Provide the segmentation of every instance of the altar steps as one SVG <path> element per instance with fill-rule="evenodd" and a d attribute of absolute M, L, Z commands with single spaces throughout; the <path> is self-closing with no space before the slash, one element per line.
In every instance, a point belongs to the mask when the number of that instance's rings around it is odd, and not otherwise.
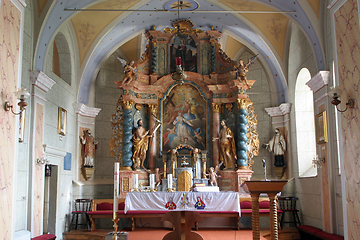
<path fill-rule="evenodd" d="M 221 239 L 232 240 L 252 240 L 252 233 L 251 229 L 242 230 L 224 229 L 201 229 L 197 232 L 206 240 L 217 240 Z M 105 240 L 106 235 L 114 230 L 108 229 L 97 230 L 90 232 L 86 231 L 84 228 L 80 230 L 73 230 L 70 232 L 66 232 L 62 235 L 64 240 Z M 141 228 L 138 228 L 133 231 L 128 231 L 128 240 L 161 240 L 171 230 L 167 229 Z M 296 228 L 285 228 L 279 231 L 279 240 L 296 240 L 300 239 Z M 260 234 L 261 235 L 260 240 L 265 240 L 270 239 L 270 235 L 269 230 L 263 229 Z M 122 240 L 121 238 L 118 240 Z"/>

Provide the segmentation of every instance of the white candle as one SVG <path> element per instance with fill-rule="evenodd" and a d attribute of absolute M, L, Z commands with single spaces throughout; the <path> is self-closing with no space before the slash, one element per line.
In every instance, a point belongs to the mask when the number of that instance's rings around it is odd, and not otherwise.
<path fill-rule="evenodd" d="M 138 189 L 138 174 L 134 174 L 133 177 L 134 175 L 134 189 Z"/>
<path fill-rule="evenodd" d="M 117 213 L 118 211 L 118 204 L 119 186 L 119 168 L 120 164 L 119 162 L 115 162 L 114 167 L 114 194 L 113 209 L 114 213 Z"/>
<path fill-rule="evenodd" d="M 155 189 L 155 174 L 150 174 L 150 189 Z"/>
<path fill-rule="evenodd" d="M 172 189 L 172 182 L 173 178 L 172 180 L 172 174 L 168 174 L 167 176 L 168 182 L 168 189 Z"/>

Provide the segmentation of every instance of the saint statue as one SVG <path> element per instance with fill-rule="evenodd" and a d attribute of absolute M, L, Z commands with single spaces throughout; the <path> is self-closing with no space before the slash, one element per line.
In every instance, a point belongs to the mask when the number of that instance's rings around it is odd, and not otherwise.
<path fill-rule="evenodd" d="M 220 154 L 220 162 L 224 162 L 223 163 L 226 169 L 234 169 L 235 167 L 235 159 L 237 159 L 235 143 L 234 138 L 234 136 L 230 128 L 227 127 L 226 122 L 227 121 L 223 120 L 221 122 L 222 129 L 220 131 L 219 137 L 215 138 L 213 138 L 213 142 L 215 140 L 219 140 Z"/>
<path fill-rule="evenodd" d="M 80 141 L 83 146 L 84 144 L 84 167 L 94 167 L 94 162 L 95 148 L 98 143 L 91 134 L 90 128 L 86 130 L 84 130 L 84 135 L 82 136 L 80 136 Z"/>
<path fill-rule="evenodd" d="M 149 134 L 149 130 L 145 132 L 145 128 L 143 127 L 143 123 L 142 119 L 139 119 L 137 123 L 138 127 L 133 134 L 133 138 L 132 138 L 134 149 L 134 151 L 132 159 L 134 167 L 135 170 L 142 168 L 144 168 L 144 161 L 145 161 L 148 148 L 149 138 L 153 136 Z"/>
<path fill-rule="evenodd" d="M 275 164 L 274 162 L 275 167 L 281 167 L 285 166 L 284 155 L 285 150 L 286 152 L 286 143 L 283 135 L 279 133 L 281 132 L 280 131 L 277 127 L 275 130 L 275 134 L 272 138 L 267 144 L 263 144 L 263 147 L 267 149 L 274 154 L 275 158 Z"/>

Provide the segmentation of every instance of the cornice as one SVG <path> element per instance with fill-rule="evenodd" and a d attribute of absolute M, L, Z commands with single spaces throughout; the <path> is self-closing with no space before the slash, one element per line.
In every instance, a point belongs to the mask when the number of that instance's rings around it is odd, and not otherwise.
<path fill-rule="evenodd" d="M 82 116 L 95 118 L 101 110 L 100 108 L 96 108 L 88 107 L 84 104 L 82 103 L 75 103 L 73 104 L 75 111 L 75 113 L 80 115 Z"/>
<path fill-rule="evenodd" d="M 34 71 L 30 71 L 30 78 L 32 82 L 32 84 L 43 90 L 45 92 L 49 91 L 56 82 L 49 77 L 44 73 L 41 71 L 36 70 Z"/>

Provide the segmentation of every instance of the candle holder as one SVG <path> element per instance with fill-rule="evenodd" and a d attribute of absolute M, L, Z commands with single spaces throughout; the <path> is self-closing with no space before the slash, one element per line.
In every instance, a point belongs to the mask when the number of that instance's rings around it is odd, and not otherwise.
<path fill-rule="evenodd" d="M 133 190 L 131 191 L 136 192 L 140 192 L 140 189 L 138 188 L 133 188 Z"/>
<path fill-rule="evenodd" d="M 157 189 L 153 188 L 150 188 L 150 192 L 156 192 Z"/>
<path fill-rule="evenodd" d="M 119 220 L 118 215 L 117 211 L 116 213 L 115 211 L 113 214 L 113 218 L 114 226 L 113 224 L 114 230 L 113 240 L 118 240 L 119 238 L 118 234 L 117 236 L 118 230 L 118 224 L 117 224 Z"/>
<path fill-rule="evenodd" d="M 175 189 L 173 188 L 168 188 L 167 192 L 175 192 Z"/>

